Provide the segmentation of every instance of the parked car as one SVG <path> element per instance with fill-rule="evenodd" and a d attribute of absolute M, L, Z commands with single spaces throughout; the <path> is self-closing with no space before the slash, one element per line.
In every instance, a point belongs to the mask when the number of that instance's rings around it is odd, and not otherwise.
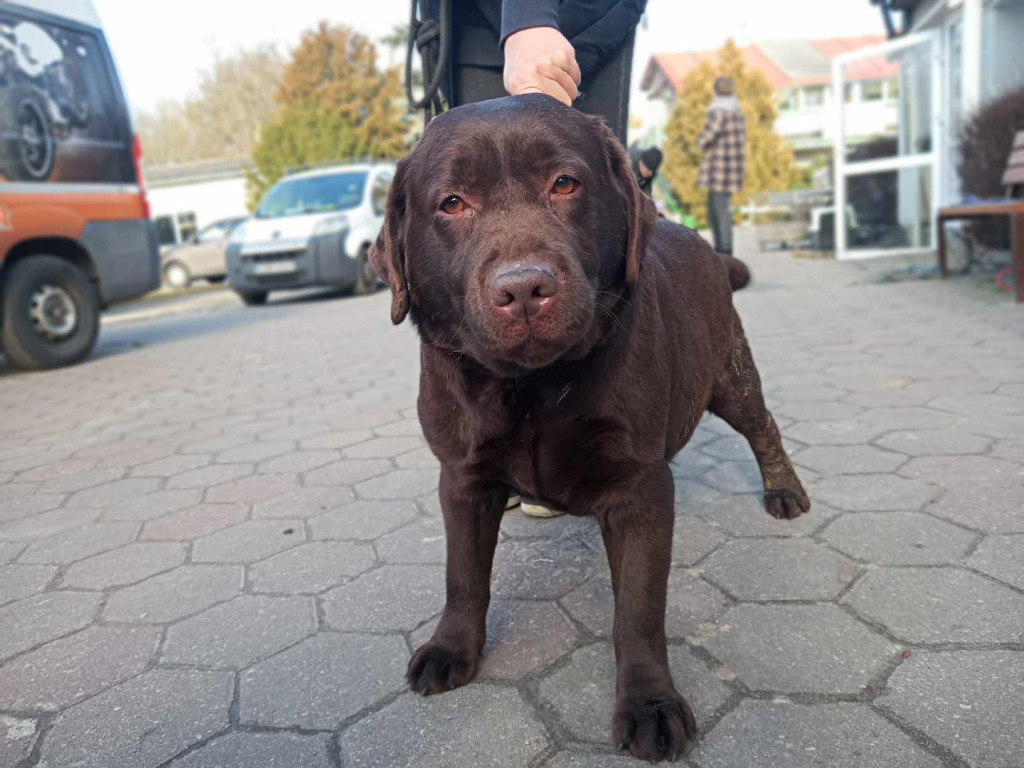
<path fill-rule="evenodd" d="M 88 357 L 97 340 L 101 307 L 147 293 L 159 285 L 159 255 L 155 229 L 151 223 L 141 169 L 141 149 L 97 14 L 88 0 L 60 4 L 44 0 L 0 1 L 0 326 L 0 347 L 12 365 L 33 370 L 71 364 Z"/>
<path fill-rule="evenodd" d="M 368 251 L 383 225 L 388 190 L 394 174 L 394 166 L 386 164 L 332 166 L 287 176 L 268 191 L 253 216 L 234 230 L 227 251 L 228 276 L 231 287 L 247 305 L 263 304 L 271 291 L 326 286 L 351 289 L 357 294 L 369 293 L 377 287 L 377 278 L 369 262 Z"/>
<path fill-rule="evenodd" d="M 167 286 L 177 289 L 187 288 L 195 279 L 203 278 L 211 282 L 220 282 L 227 276 L 226 252 L 231 235 L 237 226 L 246 220 L 245 216 L 217 221 L 200 230 L 191 240 L 184 244 L 170 249 L 161 254 L 161 270 L 163 281 Z"/>

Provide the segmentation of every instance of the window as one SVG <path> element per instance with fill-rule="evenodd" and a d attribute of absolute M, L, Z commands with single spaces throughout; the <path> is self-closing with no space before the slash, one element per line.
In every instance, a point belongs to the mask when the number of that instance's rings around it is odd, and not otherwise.
<path fill-rule="evenodd" d="M 797 92 L 793 89 L 788 89 L 783 92 L 779 108 L 781 112 L 794 111 L 797 109 Z"/>
<path fill-rule="evenodd" d="M 208 226 L 199 232 L 197 239 L 200 242 L 214 242 L 222 240 L 227 236 L 228 230 L 229 222 L 217 222 Z"/>
<path fill-rule="evenodd" d="M 881 80 L 864 81 L 861 85 L 862 95 L 862 101 L 869 102 L 882 101 L 885 96 L 885 81 Z"/>
<path fill-rule="evenodd" d="M 175 245 L 177 241 L 173 219 L 169 216 L 160 216 L 155 219 L 155 225 L 159 246 L 166 246 Z"/>
<path fill-rule="evenodd" d="M 256 212 L 256 218 L 274 218 L 287 216 L 338 211 L 355 208 L 362 204 L 368 174 L 364 172 L 347 172 L 315 175 L 284 180 L 273 187 L 264 198 Z"/>
<path fill-rule="evenodd" d="M 392 176 L 390 172 L 385 171 L 378 175 L 374 182 L 371 194 L 371 200 L 374 213 L 378 215 L 383 215 L 386 211 L 386 204 L 388 192 L 392 180 Z"/>
<path fill-rule="evenodd" d="M 178 231 L 181 242 L 189 242 L 194 238 L 196 231 L 196 221 L 194 212 L 187 212 L 177 214 Z"/>
<path fill-rule="evenodd" d="M 802 92 L 803 100 L 803 107 L 806 109 L 815 109 L 824 107 L 826 90 L 825 86 L 809 86 L 804 88 Z"/>

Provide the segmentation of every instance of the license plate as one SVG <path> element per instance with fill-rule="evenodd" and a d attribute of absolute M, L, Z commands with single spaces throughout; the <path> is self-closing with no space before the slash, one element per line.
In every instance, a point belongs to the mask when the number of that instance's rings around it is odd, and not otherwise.
<path fill-rule="evenodd" d="M 272 275 L 292 273 L 298 270 L 296 261 L 278 261 L 262 263 L 258 263 L 254 265 L 254 273 L 257 275 Z"/>

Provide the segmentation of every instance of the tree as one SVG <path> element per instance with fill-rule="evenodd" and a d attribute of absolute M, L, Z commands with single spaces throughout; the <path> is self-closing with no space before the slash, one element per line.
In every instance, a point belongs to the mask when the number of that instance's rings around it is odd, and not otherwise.
<path fill-rule="evenodd" d="M 720 76 L 730 77 L 736 85 L 736 93 L 747 124 L 746 175 L 743 192 L 734 196 L 734 202 L 742 205 L 761 192 L 788 189 L 799 177 L 791 147 L 773 128 L 777 114 L 777 98 L 771 84 L 763 74 L 746 66 L 739 48 L 730 39 L 719 53 L 717 63 L 703 61 L 685 77 L 677 94 L 677 105 L 670 116 L 666 129 L 664 176 L 672 185 L 679 200 L 697 218 L 699 225 L 706 222 L 706 191 L 697 187 L 701 156 L 695 141 L 705 124 L 707 109 L 712 100 L 714 80 Z"/>
<path fill-rule="evenodd" d="M 285 69 L 274 98 L 279 110 L 266 127 L 253 153 L 254 168 L 248 179 L 250 205 L 255 205 L 269 187 L 284 175 L 289 167 L 320 162 L 341 161 L 364 157 L 377 159 L 396 158 L 404 154 L 408 129 L 407 114 L 398 69 L 383 69 L 378 66 L 376 48 L 368 38 L 345 26 L 322 23 L 306 33 Z"/>
<path fill-rule="evenodd" d="M 138 130 L 145 149 L 147 163 L 154 166 L 192 162 L 214 158 L 248 156 L 258 142 L 262 128 L 278 108 L 272 97 L 274 87 L 280 79 L 283 63 L 282 57 L 272 45 L 261 45 L 216 59 L 211 67 L 201 72 L 198 92 L 181 102 L 172 100 L 161 102 L 153 112 L 141 112 L 137 119 Z"/>

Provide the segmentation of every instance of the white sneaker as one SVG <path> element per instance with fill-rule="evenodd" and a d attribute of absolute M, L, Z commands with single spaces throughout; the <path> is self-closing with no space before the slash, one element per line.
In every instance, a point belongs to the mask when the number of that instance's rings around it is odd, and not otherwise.
<path fill-rule="evenodd" d="M 519 495 L 515 494 L 510 494 L 508 498 L 507 502 L 505 506 L 505 512 L 521 504 L 521 499 Z"/>
<path fill-rule="evenodd" d="M 532 501 L 525 500 L 521 500 L 521 509 L 525 515 L 536 518 L 552 518 L 564 515 L 565 513 L 548 507 Z"/>

